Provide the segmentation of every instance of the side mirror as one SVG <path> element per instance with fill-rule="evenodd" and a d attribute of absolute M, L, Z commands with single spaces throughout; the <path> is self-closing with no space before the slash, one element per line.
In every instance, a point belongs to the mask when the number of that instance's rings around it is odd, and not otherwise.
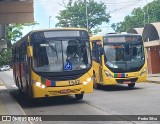
<path fill-rule="evenodd" d="M 29 57 L 32 57 L 33 55 L 33 50 L 31 46 L 29 46 L 27 47 L 28 51 L 27 49 L 28 53 L 27 53 Z"/>

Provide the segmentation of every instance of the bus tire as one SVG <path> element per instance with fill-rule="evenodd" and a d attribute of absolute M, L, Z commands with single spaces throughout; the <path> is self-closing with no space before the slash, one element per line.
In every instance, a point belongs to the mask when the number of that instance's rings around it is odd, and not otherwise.
<path fill-rule="evenodd" d="M 33 105 L 31 104 L 35 103 L 35 98 L 33 98 L 27 95 L 26 98 L 26 103 L 29 105 Z"/>
<path fill-rule="evenodd" d="M 132 83 L 128 84 L 128 86 L 129 88 L 133 88 L 135 85 L 135 83 Z"/>
<path fill-rule="evenodd" d="M 18 91 L 21 96 L 23 93 L 23 92 L 19 83 L 18 77 L 16 80 L 16 83 L 18 87 Z"/>
<path fill-rule="evenodd" d="M 76 100 L 80 100 L 83 99 L 84 94 L 75 94 L 75 96 Z"/>
<path fill-rule="evenodd" d="M 26 82 L 26 93 L 28 97 L 30 97 L 29 90 L 29 85 L 27 79 Z"/>

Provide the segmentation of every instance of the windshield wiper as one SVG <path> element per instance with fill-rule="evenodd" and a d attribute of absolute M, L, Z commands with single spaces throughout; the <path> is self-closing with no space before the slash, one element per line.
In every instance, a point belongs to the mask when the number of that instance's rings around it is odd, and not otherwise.
<path fill-rule="evenodd" d="M 51 43 L 44 39 L 43 38 L 43 42 L 47 43 L 53 52 L 56 52 L 56 56 L 58 60 L 58 58 L 57 49 L 54 47 L 53 46 Z"/>
<path fill-rule="evenodd" d="M 79 43 L 84 43 L 79 45 L 85 45 L 85 47 L 89 48 L 90 47 L 86 45 L 85 42 L 85 41 L 78 38 L 75 39 L 81 42 Z"/>

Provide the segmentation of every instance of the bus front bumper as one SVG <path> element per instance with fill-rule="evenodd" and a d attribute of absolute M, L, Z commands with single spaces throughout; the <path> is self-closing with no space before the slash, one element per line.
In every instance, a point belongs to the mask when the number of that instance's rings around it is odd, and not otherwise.
<path fill-rule="evenodd" d="M 135 77 L 119 78 L 111 78 L 106 76 L 105 75 L 103 79 L 104 79 L 102 83 L 102 85 L 111 85 L 122 84 L 137 83 L 146 82 L 147 76 L 148 75 L 144 75 Z"/>
<path fill-rule="evenodd" d="M 77 94 L 88 93 L 93 92 L 93 82 L 91 82 L 85 85 L 81 85 L 83 84 L 79 85 L 70 86 L 60 87 L 47 87 L 43 89 L 33 84 L 33 90 L 32 88 L 33 94 L 33 98 L 48 97 L 56 96 L 71 95 Z"/>

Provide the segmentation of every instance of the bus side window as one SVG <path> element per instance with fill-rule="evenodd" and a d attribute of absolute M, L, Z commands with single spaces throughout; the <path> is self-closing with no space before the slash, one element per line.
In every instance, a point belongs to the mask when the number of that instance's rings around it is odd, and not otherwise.
<path fill-rule="evenodd" d="M 100 62 L 100 51 L 99 53 L 101 46 L 102 45 L 97 44 L 97 41 L 93 41 L 92 44 L 92 59 L 96 61 L 96 62 Z"/>
<path fill-rule="evenodd" d="M 96 43 L 94 42 L 92 42 L 92 59 L 95 60 L 96 60 Z"/>
<path fill-rule="evenodd" d="M 19 57 L 20 62 L 23 62 L 23 54 L 24 46 L 22 44 L 20 47 L 20 59 Z"/>
<path fill-rule="evenodd" d="M 40 56 L 41 66 L 48 65 L 49 61 L 47 56 L 46 47 L 41 47 L 40 50 L 40 54 L 39 58 Z"/>
<path fill-rule="evenodd" d="M 19 48 L 17 46 L 16 48 L 15 51 L 16 49 L 15 54 L 16 54 L 15 57 L 15 62 L 19 62 Z"/>

